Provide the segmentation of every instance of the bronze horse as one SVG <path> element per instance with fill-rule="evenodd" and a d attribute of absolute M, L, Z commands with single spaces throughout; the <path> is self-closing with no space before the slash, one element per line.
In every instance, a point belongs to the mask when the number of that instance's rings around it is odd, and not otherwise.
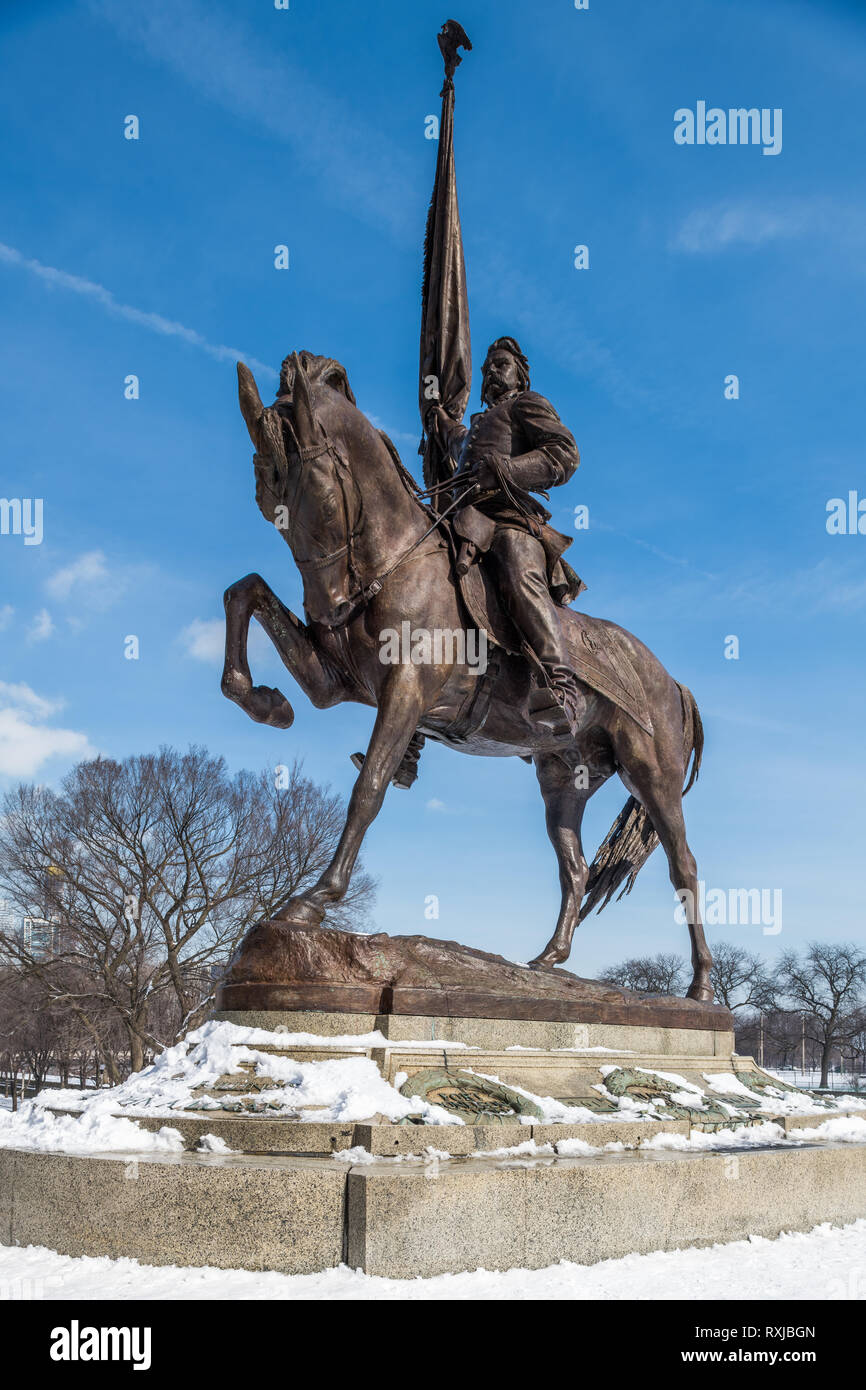
<path fill-rule="evenodd" d="M 567 959 L 580 917 L 608 901 L 617 887 L 629 892 L 638 871 L 659 841 L 667 856 L 671 881 L 687 912 L 694 974 L 687 997 L 711 1002 L 710 956 L 700 919 L 696 863 L 686 840 L 682 800 L 699 770 L 704 735 L 695 701 L 639 640 L 609 623 L 600 626 L 617 633 L 645 690 L 652 734 L 610 699 L 582 682 L 588 706 L 577 736 L 547 734 L 526 713 L 534 675 L 527 658 L 500 652 L 484 725 L 456 740 L 453 730 L 480 677 L 453 648 L 435 660 L 389 664 L 380 659 L 383 631 L 455 632 L 468 626 L 448 544 L 389 440 L 357 409 L 343 369 L 335 361 L 304 353 L 288 358 L 277 403 L 265 410 L 250 371 L 238 363 L 240 406 L 256 451 L 257 502 L 264 515 L 281 530 L 303 575 L 306 624 L 293 614 L 257 573 L 240 580 L 225 592 L 227 631 L 222 691 L 257 721 L 283 730 L 293 724 L 293 708 L 280 690 L 253 684 L 247 657 L 248 623 L 255 616 L 269 636 L 287 669 L 318 709 L 351 700 L 377 709 L 369 746 L 350 798 L 345 826 L 334 857 L 314 886 L 283 904 L 275 920 L 318 926 L 328 904 L 343 898 L 363 840 L 417 731 L 469 754 L 522 757 L 534 763 L 545 806 L 547 830 L 558 859 L 562 901 L 555 932 L 532 965 L 550 967 Z M 631 795 L 590 867 L 580 844 L 585 802 L 616 771 Z M 562 624 L 577 623 L 577 615 L 562 607 Z"/>

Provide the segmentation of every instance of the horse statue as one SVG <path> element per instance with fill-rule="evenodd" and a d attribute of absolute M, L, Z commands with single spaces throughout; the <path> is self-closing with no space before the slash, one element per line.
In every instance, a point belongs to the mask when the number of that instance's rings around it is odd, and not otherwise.
<path fill-rule="evenodd" d="M 264 408 L 251 371 L 238 363 L 240 407 L 255 449 L 256 498 L 263 515 L 281 531 L 303 576 L 305 622 L 290 611 L 257 573 L 233 583 L 225 592 L 226 650 L 221 691 L 259 723 L 286 730 L 295 716 L 281 690 L 253 684 L 247 656 L 248 629 L 254 616 L 266 631 L 286 668 L 317 709 L 351 701 L 377 710 L 372 735 L 350 798 L 346 820 L 335 854 L 314 886 L 282 904 L 272 921 L 320 926 L 327 906 L 345 896 L 361 844 L 406 756 L 423 735 L 469 755 L 518 756 L 534 764 L 545 806 L 547 831 L 557 856 L 562 895 L 555 931 L 532 965 L 549 968 L 568 959 L 575 929 L 588 912 L 631 890 L 637 873 L 659 842 L 667 856 L 670 879 L 686 911 L 694 974 L 686 997 L 711 1003 L 710 955 L 700 918 L 696 862 L 687 843 L 681 800 L 698 775 L 704 734 L 694 696 L 674 680 L 648 648 L 620 627 L 561 606 L 558 611 L 587 707 L 575 736 L 540 728 L 528 708 L 539 675 L 497 609 L 491 587 L 478 564 L 462 577 L 444 513 L 429 506 L 388 438 L 358 410 L 345 371 L 336 361 L 304 352 L 287 358 L 275 406 Z M 615 771 L 631 794 L 590 866 L 583 855 L 580 830 L 586 802 Z M 466 643 L 421 641 L 419 659 L 383 660 L 383 634 L 465 634 L 472 623 L 492 652 L 484 670 L 468 659 Z"/>

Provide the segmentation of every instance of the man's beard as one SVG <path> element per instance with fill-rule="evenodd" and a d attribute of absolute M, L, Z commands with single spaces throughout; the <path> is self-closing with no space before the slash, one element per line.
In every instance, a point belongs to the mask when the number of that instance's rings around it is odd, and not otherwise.
<path fill-rule="evenodd" d="M 482 399 L 489 404 L 493 403 L 506 393 L 506 384 L 498 378 L 489 378 L 484 381 L 482 389 Z M 493 392 L 493 396 L 491 398 L 491 388 Z"/>

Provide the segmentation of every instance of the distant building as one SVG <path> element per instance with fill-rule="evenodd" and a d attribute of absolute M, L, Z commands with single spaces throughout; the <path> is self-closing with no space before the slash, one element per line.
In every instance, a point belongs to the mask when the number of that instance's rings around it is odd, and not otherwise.
<path fill-rule="evenodd" d="M 58 923 L 40 916 L 35 912 L 24 914 L 7 899 L 0 898 L 0 933 L 11 940 L 17 940 L 23 950 L 36 959 L 44 959 L 57 953 L 58 947 Z"/>
<path fill-rule="evenodd" d="M 21 941 L 24 950 L 35 959 L 43 959 L 55 955 L 57 951 L 58 924 L 45 918 L 24 916 L 21 926 Z"/>

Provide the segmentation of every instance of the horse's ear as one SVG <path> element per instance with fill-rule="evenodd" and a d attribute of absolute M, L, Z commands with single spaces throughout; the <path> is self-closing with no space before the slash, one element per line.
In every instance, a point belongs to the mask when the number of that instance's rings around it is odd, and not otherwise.
<path fill-rule="evenodd" d="M 237 362 L 239 400 L 240 408 L 253 444 L 258 449 L 260 431 L 260 423 L 264 409 L 253 374 L 244 362 Z"/>
<path fill-rule="evenodd" d="M 318 422 L 310 391 L 310 384 L 303 364 L 297 353 L 292 353 L 293 372 L 292 387 L 292 402 L 290 416 L 296 441 L 300 449 L 310 448 L 318 443 L 325 435 Z"/>

